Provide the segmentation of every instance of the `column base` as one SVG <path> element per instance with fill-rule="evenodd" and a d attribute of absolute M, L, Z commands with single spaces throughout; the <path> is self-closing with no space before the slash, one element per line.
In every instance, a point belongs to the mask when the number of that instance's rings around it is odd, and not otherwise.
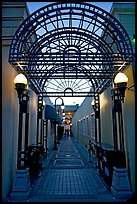
<path fill-rule="evenodd" d="M 29 170 L 28 168 L 24 170 L 16 170 L 16 174 L 14 180 L 11 194 L 9 200 L 12 201 L 27 201 L 29 199 L 31 191 L 31 187 L 29 174 Z"/>
<path fill-rule="evenodd" d="M 118 168 L 114 167 L 113 170 L 112 184 L 111 188 L 111 192 L 116 199 L 128 199 L 132 197 L 132 194 L 130 185 L 128 177 L 128 173 L 126 168 Z"/>

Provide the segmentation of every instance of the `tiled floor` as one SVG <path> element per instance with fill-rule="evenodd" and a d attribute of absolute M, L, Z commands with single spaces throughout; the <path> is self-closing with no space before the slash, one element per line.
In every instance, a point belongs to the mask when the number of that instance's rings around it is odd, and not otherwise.
<path fill-rule="evenodd" d="M 43 170 L 41 175 L 35 184 L 33 189 L 32 194 L 28 202 L 100 202 L 117 202 L 117 200 L 113 197 L 111 193 L 106 186 L 104 186 L 99 177 L 96 170 L 93 165 L 88 162 L 88 154 L 86 149 L 82 148 L 74 138 L 64 137 L 61 142 L 57 151 L 54 151 L 53 155 L 50 157 L 49 161 L 45 160 L 44 164 L 45 166 Z"/>

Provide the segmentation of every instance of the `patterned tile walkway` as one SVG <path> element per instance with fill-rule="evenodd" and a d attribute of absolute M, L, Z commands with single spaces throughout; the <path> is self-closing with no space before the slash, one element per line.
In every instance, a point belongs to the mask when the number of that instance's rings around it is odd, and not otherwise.
<path fill-rule="evenodd" d="M 117 202 L 108 189 L 104 186 L 92 164 L 89 163 L 83 156 L 77 143 L 77 141 L 72 138 L 68 137 L 64 137 L 62 140 L 58 150 L 53 152 L 53 154 L 50 158 L 48 163 L 45 159 L 45 166 L 42 172 L 42 175 L 38 179 L 34 186 L 31 197 L 28 202 L 100 202 Z"/>

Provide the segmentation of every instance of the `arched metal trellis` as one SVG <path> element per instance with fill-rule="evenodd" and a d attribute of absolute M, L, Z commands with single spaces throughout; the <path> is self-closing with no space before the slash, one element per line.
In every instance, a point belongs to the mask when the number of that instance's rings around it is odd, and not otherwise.
<path fill-rule="evenodd" d="M 104 10 L 96 6 L 86 3 L 53 3 L 38 10 L 26 18 L 16 31 L 11 44 L 9 57 L 9 61 L 17 71 L 22 72 L 27 76 L 30 82 L 31 86 L 35 89 L 36 93 L 43 93 L 48 95 L 46 96 L 63 96 L 71 94 L 74 96 L 91 96 L 96 92 L 100 92 L 108 86 L 112 78 L 119 69 L 124 69 L 127 65 L 133 61 L 132 52 L 132 44 L 126 31 L 116 18 Z"/>

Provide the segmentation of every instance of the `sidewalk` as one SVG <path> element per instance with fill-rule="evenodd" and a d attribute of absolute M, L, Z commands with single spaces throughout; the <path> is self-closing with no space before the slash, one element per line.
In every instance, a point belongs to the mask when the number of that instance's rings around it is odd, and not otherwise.
<path fill-rule="evenodd" d="M 38 178 L 33 187 L 31 196 L 28 202 L 120 202 L 114 198 L 111 193 L 108 189 L 102 182 L 98 175 L 96 170 L 93 165 L 93 164 L 88 162 L 88 155 L 87 151 L 85 147 L 79 144 L 75 138 L 67 137 L 63 137 L 57 151 L 51 152 L 48 157 L 44 162 L 44 168 L 42 172 L 41 177 Z"/>

